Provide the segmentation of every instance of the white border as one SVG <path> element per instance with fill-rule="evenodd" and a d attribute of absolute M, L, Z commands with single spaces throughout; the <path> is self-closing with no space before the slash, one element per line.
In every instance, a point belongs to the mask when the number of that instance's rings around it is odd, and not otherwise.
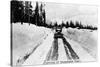
<path fill-rule="evenodd" d="M 10 0 L 0 0 L 0 67 L 10 67 Z M 99 16 L 100 18 L 100 12 L 99 14 L 100 10 L 100 6 L 99 3 L 100 5 L 100 0 L 34 0 L 35 1 L 40 1 L 51 2 L 64 3 L 68 3 L 81 4 L 96 5 L 98 6 L 98 27 L 100 27 L 100 21 Z M 67 64 L 63 64 L 49 65 L 40 65 L 36 67 L 41 67 L 39 66 L 44 67 L 52 67 L 50 66 L 55 67 L 66 67 L 66 66 L 70 67 L 68 66 L 73 67 L 99 67 L 100 61 L 99 62 L 98 60 L 98 62 L 94 62 L 82 63 L 77 63 Z M 100 31 L 98 28 L 98 54 L 99 52 L 98 57 L 99 59 L 100 60 L 100 56 L 99 58 L 100 54 L 100 45 L 99 47 L 100 43 L 99 40 L 100 40 L 99 36 L 100 37 L 99 33 L 100 35 Z M 32 1 L 34 1 L 32 0 L 30 0 Z"/>

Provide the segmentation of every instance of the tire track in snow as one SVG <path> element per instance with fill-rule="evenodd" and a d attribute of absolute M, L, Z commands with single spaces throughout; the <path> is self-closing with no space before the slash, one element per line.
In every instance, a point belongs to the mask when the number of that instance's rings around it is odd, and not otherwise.
<path fill-rule="evenodd" d="M 43 64 L 46 56 L 48 52 L 49 51 L 51 46 L 52 46 L 53 39 L 53 35 L 50 33 L 48 36 L 43 42 L 34 52 L 22 65 L 32 65 Z"/>

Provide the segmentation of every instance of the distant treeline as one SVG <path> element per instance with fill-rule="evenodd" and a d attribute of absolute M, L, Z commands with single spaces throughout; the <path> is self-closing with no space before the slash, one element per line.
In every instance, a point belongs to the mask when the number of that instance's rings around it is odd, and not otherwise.
<path fill-rule="evenodd" d="M 59 26 L 64 27 L 68 28 L 71 27 L 71 28 L 84 29 L 97 30 L 97 27 L 93 27 L 92 25 L 85 25 L 78 21 L 74 22 L 71 20 L 68 22 L 67 20 L 64 24 L 62 20 L 62 22 L 63 23 Z M 54 25 L 54 26 L 58 26 L 60 25 L 57 25 L 57 21 Z"/>
<path fill-rule="evenodd" d="M 73 22 L 72 20 L 68 22 L 67 20 L 66 23 L 63 23 L 63 20 L 62 23 L 63 24 L 58 25 L 57 22 L 52 25 L 53 22 L 50 22 L 50 24 L 47 24 L 46 21 L 46 13 L 44 8 L 45 4 L 41 3 L 40 6 L 37 1 L 36 4 L 36 5 L 33 11 L 32 7 L 33 9 L 32 4 L 32 2 L 30 1 L 22 1 L 12 0 L 11 3 L 11 23 L 16 23 L 20 22 L 21 24 L 26 23 L 30 24 L 28 25 L 33 24 L 39 26 L 43 26 L 49 28 L 53 28 L 59 26 L 68 28 L 71 27 L 71 28 L 84 29 L 97 30 L 97 27 L 94 27 L 90 25 L 84 25 L 80 23 L 82 22 L 75 21 L 77 22 Z"/>

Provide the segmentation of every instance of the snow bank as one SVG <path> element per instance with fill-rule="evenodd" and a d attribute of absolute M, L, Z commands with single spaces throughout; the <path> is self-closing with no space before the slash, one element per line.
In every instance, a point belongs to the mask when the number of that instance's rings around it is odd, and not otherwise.
<path fill-rule="evenodd" d="M 63 32 L 66 37 L 73 40 L 77 42 L 86 50 L 88 51 L 86 52 L 88 52 L 94 57 L 96 57 L 97 43 L 97 31 L 93 31 L 91 32 L 88 30 L 81 30 L 69 28 L 67 30 L 66 28 Z"/>
<path fill-rule="evenodd" d="M 37 44 L 38 43 L 42 42 L 43 38 L 47 35 L 47 33 L 49 30 L 45 28 L 41 27 L 38 27 L 34 25 L 30 24 L 30 25 L 26 23 L 25 22 L 22 26 L 21 23 L 12 23 L 12 38 L 13 52 L 13 63 L 16 64 L 16 63 L 19 58 L 19 57 L 24 56 L 26 52 L 30 49 L 35 47 Z"/>

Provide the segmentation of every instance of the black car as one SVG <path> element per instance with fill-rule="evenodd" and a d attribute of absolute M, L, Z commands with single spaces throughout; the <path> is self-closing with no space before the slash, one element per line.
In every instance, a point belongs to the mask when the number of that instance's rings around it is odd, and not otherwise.
<path fill-rule="evenodd" d="M 63 36 L 62 32 L 61 34 L 62 30 L 62 27 L 56 27 L 56 31 L 54 35 L 54 38 L 62 38 Z"/>

